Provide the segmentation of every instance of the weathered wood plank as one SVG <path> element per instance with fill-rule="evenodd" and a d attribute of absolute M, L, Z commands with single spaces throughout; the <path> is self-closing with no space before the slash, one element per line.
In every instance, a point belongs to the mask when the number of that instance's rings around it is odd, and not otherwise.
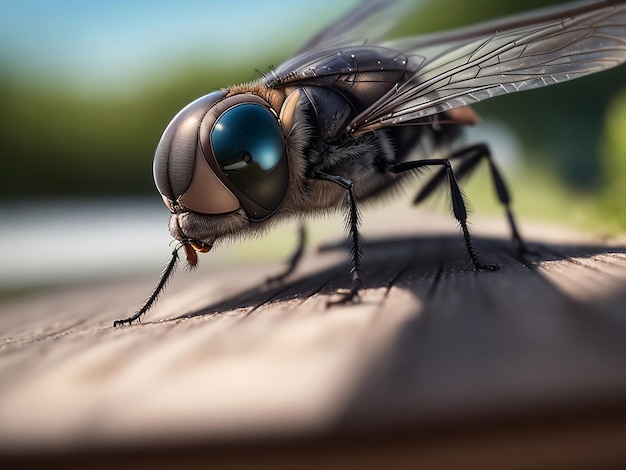
<path fill-rule="evenodd" d="M 113 329 L 112 320 L 128 315 L 151 286 L 152 279 L 63 291 L 0 306 L 0 452 L 67 451 L 73 453 L 138 446 L 155 451 L 155 446 L 201 442 L 207 445 L 299 437 L 350 436 L 407 429 L 417 433 L 497 422 L 535 419 L 540 428 L 551 417 L 599 416 L 608 410 L 607 439 L 626 434 L 626 247 L 586 241 L 556 242 L 541 230 L 530 234 L 535 254 L 522 264 L 507 239 L 477 235 L 475 244 L 487 260 L 502 265 L 499 272 L 472 272 L 459 235 L 444 227 L 442 235 L 407 233 L 394 237 L 370 238 L 365 247 L 364 274 L 368 287 L 359 305 L 325 308 L 334 290 L 350 285 L 343 253 L 332 249 L 309 253 L 295 279 L 278 288 L 257 287 L 278 267 L 236 267 L 177 278 L 143 325 Z M 626 459 L 620 445 L 603 454 Z"/>

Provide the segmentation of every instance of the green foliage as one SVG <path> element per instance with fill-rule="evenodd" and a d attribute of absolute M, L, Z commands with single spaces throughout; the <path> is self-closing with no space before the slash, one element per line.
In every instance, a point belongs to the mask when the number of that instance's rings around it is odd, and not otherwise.
<path fill-rule="evenodd" d="M 110 196 L 155 193 L 151 172 L 154 149 L 166 125 L 182 106 L 196 98 L 228 84 L 254 78 L 254 70 L 241 68 L 222 69 L 218 75 L 205 70 L 187 70 L 187 74 L 169 78 L 167 84 L 138 92 L 133 96 L 122 95 L 116 96 L 110 92 L 87 97 L 66 89 L 54 87 L 28 87 L 8 78 L 0 79 L 0 101 L 2 121 L 0 127 L 0 153 L 4 170 L 0 174 L 0 198 L 5 199 L 62 196 Z"/>
<path fill-rule="evenodd" d="M 606 116 L 605 135 L 602 152 L 603 188 L 601 192 L 602 207 L 606 216 L 618 221 L 622 230 L 626 230 L 626 88 L 622 93 L 616 98 L 610 107 Z"/>

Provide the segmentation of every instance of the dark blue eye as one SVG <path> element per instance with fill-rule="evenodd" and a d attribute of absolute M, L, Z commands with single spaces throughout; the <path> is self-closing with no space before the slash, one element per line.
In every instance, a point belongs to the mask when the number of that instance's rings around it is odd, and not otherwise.
<path fill-rule="evenodd" d="M 281 204 L 287 189 L 288 177 L 284 137 L 277 118 L 267 107 L 254 103 L 244 103 L 236 105 L 222 113 L 215 122 L 210 135 L 211 146 L 214 157 L 225 176 L 243 196 L 268 211 L 274 211 Z"/>
<path fill-rule="evenodd" d="M 234 107 L 221 115 L 217 120 L 212 131 L 211 138 L 214 154 L 219 165 L 225 173 L 236 172 L 241 172 L 255 178 L 261 178 L 269 173 L 278 163 L 283 155 L 284 147 L 284 141 L 282 131 L 275 116 L 265 107 L 255 104 L 243 104 Z"/>

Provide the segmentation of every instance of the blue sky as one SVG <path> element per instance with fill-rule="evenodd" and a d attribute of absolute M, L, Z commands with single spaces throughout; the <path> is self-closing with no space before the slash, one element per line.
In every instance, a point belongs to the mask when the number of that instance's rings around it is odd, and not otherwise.
<path fill-rule="evenodd" d="M 285 0 L 262 2 L 250 0 L 213 1 L 201 0 L 164 0 L 142 1 L 116 0 L 0 0 L 0 59 L 4 66 L 27 73 L 26 77 L 37 80 L 41 77 L 64 81 L 77 86 L 117 86 L 150 73 L 159 73 L 166 68 L 189 58 L 201 60 L 209 54 L 225 62 L 245 60 L 255 56 L 259 47 L 268 48 L 295 49 L 298 44 L 290 44 L 295 37 L 303 40 L 321 26 L 353 4 L 355 0 L 322 0 L 297 2 Z M 260 67 L 265 68 L 263 64 L 253 64 L 251 68 Z"/>

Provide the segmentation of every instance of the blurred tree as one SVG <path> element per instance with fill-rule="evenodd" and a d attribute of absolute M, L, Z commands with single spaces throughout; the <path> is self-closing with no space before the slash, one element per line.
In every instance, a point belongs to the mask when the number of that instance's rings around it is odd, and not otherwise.
<path fill-rule="evenodd" d="M 626 99 L 626 87 L 610 106 L 606 116 L 606 122 L 601 163 L 603 180 L 603 186 L 601 192 L 604 204 L 604 215 L 619 222 L 622 230 L 626 229 Z"/>
<path fill-rule="evenodd" d="M 187 70 L 184 75 L 169 78 L 167 85 L 143 91 L 135 96 L 114 96 L 108 95 L 87 97 L 76 95 L 70 90 L 54 87 L 35 87 L 21 85 L 18 80 L 7 77 L 0 78 L 0 101 L 2 108 L 0 148 L 4 169 L 0 174 L 0 198 L 30 198 L 56 196 L 109 196 L 154 193 L 151 169 L 154 150 L 163 130 L 173 115 L 186 103 L 208 92 L 228 84 L 255 77 L 255 72 L 244 67 L 212 73 L 207 70 Z"/>

